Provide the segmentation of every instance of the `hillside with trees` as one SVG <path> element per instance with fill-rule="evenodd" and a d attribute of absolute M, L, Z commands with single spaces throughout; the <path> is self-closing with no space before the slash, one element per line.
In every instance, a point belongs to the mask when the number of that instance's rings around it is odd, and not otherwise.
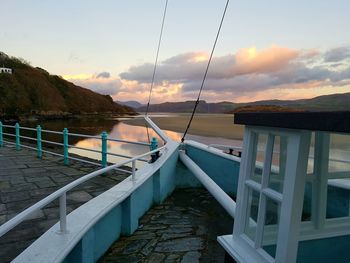
<path fill-rule="evenodd" d="M 85 88 L 79 87 L 57 75 L 51 75 L 45 70 L 41 68 L 35 68 L 31 66 L 25 60 L 8 56 L 0 51 L 0 65 L 14 70 L 12 74 L 0 73 L 0 116 L 29 116 L 33 115 L 37 116 L 56 117 L 61 117 L 75 115 L 108 113 L 115 114 L 135 114 L 135 111 L 129 107 L 120 105 L 114 102 L 109 95 L 102 95 Z"/>

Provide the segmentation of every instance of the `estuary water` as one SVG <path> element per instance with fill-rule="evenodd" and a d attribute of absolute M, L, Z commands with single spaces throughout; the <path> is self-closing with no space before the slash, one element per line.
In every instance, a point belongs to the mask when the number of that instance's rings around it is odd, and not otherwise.
<path fill-rule="evenodd" d="M 140 126 L 130 125 L 124 122 L 133 118 L 118 117 L 113 118 L 89 118 L 66 120 L 58 120 L 35 122 L 29 122 L 21 123 L 21 126 L 29 127 L 33 128 L 40 124 L 41 128 L 45 130 L 61 131 L 68 127 L 69 133 L 82 134 L 96 136 L 100 136 L 103 131 L 107 132 L 109 138 L 119 139 L 128 141 L 141 142 L 147 142 L 154 137 L 158 139 L 159 146 L 163 146 L 163 141 L 159 137 L 152 129 L 142 125 Z M 101 139 L 93 138 L 87 138 L 69 135 L 69 144 L 73 146 L 69 148 L 69 153 L 75 154 L 97 160 L 101 160 L 101 154 L 95 152 L 79 149 L 84 148 L 101 151 Z M 147 146 L 137 145 L 128 143 L 108 141 L 106 150 L 110 153 L 115 153 L 127 156 L 135 156 L 149 151 L 151 149 Z M 188 134 L 186 137 L 187 140 L 193 140 L 207 144 L 222 144 L 236 146 L 242 146 L 242 139 L 235 140 L 219 137 L 212 137 Z M 42 132 L 42 139 L 62 143 L 63 140 L 61 135 Z M 163 130 L 170 138 L 176 141 L 181 141 L 182 133 L 169 130 Z M 126 158 L 108 155 L 108 162 L 113 163 L 127 160 Z M 62 147 L 43 143 L 43 148 L 47 150 L 54 147 L 56 151 L 63 151 Z M 150 117 L 170 118 L 180 115 L 172 114 L 158 114 Z M 36 132 L 21 130 L 21 135 L 32 137 L 36 137 Z"/>
<path fill-rule="evenodd" d="M 160 146 L 164 143 L 151 128 L 138 124 L 129 125 L 128 121 L 133 118 L 124 118 L 116 117 L 114 118 L 89 118 L 69 120 L 58 120 L 41 122 L 42 129 L 61 131 L 65 128 L 68 128 L 70 133 L 76 133 L 100 136 L 103 131 L 107 132 L 110 138 L 120 139 L 130 141 L 143 142 L 147 142 L 153 137 L 157 137 Z M 231 129 L 233 125 L 232 116 L 223 115 L 217 115 L 203 114 L 199 116 L 202 122 L 210 125 L 213 121 L 222 118 L 223 126 L 219 127 L 213 136 L 208 136 L 189 134 L 186 137 L 187 140 L 194 140 L 206 144 L 218 144 L 242 147 L 242 134 L 239 132 L 230 138 L 224 138 L 225 134 L 222 130 L 226 126 Z M 331 171 L 346 170 L 350 170 L 350 136 L 338 134 L 331 134 L 331 146 L 329 167 Z M 120 142 L 108 141 L 107 150 L 110 153 L 115 153 L 128 156 L 135 156 L 146 152 L 150 150 L 148 146 L 137 145 Z M 80 136 L 69 136 L 69 145 L 81 148 L 86 148 L 94 150 L 101 150 L 101 139 L 78 137 Z M 101 154 L 72 147 L 69 152 L 93 159 L 97 160 L 101 160 Z M 182 118 L 188 118 L 188 114 L 157 114 L 150 117 L 155 119 L 164 118 L 171 124 L 173 119 L 175 122 Z M 62 136 L 46 133 L 42 133 L 43 140 L 51 140 L 62 143 Z M 179 142 L 182 136 L 182 132 L 177 132 L 170 130 L 162 130 L 172 139 Z M 108 162 L 114 163 L 126 160 L 125 158 L 108 155 Z M 36 127 L 37 123 L 30 122 L 21 124 L 24 126 Z M 310 160 L 309 170 L 312 170 L 312 157 Z M 178 126 L 176 130 L 178 131 L 185 127 Z M 262 150 L 264 142 L 260 142 L 263 144 L 257 147 Z M 313 156 L 313 146 L 310 150 L 310 155 Z M 43 147 L 54 147 L 51 145 L 47 144 Z M 231 132 L 236 133 L 235 128 Z M 34 132 L 31 136 L 35 136 Z"/>

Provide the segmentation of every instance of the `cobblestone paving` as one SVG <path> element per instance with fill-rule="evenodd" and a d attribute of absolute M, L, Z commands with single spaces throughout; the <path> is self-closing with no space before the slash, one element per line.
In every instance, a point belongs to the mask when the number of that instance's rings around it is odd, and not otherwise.
<path fill-rule="evenodd" d="M 232 232 L 233 221 L 211 195 L 205 189 L 187 189 L 185 190 L 176 190 L 162 205 L 158 205 L 154 207 L 141 218 L 139 228 L 131 237 L 122 237 L 116 242 L 112 246 L 104 256 L 100 259 L 99 263 L 116 262 L 122 263 L 129 262 L 180 262 L 184 263 L 207 262 L 224 262 L 224 251 L 216 241 L 217 235 L 227 234 Z"/>
<path fill-rule="evenodd" d="M 71 161 L 69 166 L 64 166 L 62 158 L 46 154 L 42 160 L 37 158 L 35 151 L 24 149 L 17 151 L 12 147 L 0 147 L 0 225 L 4 223 L 23 210 L 58 189 L 72 181 L 98 168 L 95 166 L 79 162 Z M 0 238 L 0 262 L 7 262 L 11 260 L 26 248 L 37 238 L 57 222 L 59 217 L 58 199 L 41 210 L 34 214 L 26 221 L 22 223 L 5 235 Z M 84 203 L 115 185 L 127 177 L 127 174 L 112 172 L 105 176 L 99 176 L 79 186 L 67 193 L 67 214 Z"/>

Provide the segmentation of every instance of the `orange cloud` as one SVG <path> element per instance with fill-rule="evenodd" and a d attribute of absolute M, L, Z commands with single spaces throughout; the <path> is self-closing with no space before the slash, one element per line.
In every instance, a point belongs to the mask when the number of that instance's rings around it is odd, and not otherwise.
<path fill-rule="evenodd" d="M 303 98 L 333 93 L 350 91 L 350 47 L 344 47 L 323 51 L 316 49 L 299 50 L 273 45 L 259 51 L 256 47 L 243 48 L 234 53 L 222 56 L 214 56 L 204 86 L 202 98 L 211 101 L 248 101 L 262 99 L 270 99 Z M 208 52 L 190 52 L 171 57 L 159 62 L 157 70 L 151 99 L 151 103 L 156 103 L 172 101 L 194 100 L 198 93 L 208 59 Z M 101 93 L 112 95 L 114 99 L 119 101 L 134 100 L 147 104 L 153 67 L 152 63 L 146 63 L 141 65 L 131 67 L 125 72 L 120 73 L 118 77 L 112 77 L 109 72 L 102 72 L 98 74 L 84 74 L 63 76 L 77 84 Z"/>
<path fill-rule="evenodd" d="M 236 60 L 236 64 L 233 68 L 233 74 L 264 73 L 274 71 L 279 69 L 287 65 L 290 61 L 298 57 L 299 52 L 288 48 L 280 47 L 274 45 L 262 51 L 257 51 L 255 47 L 248 48 L 242 49 L 237 52 L 235 56 Z"/>
<path fill-rule="evenodd" d="M 81 73 L 83 74 L 68 74 L 61 76 L 66 80 L 72 81 L 77 80 L 84 80 L 91 79 L 93 76 L 93 74 L 87 74 Z"/>
<path fill-rule="evenodd" d="M 110 77 L 110 73 L 108 72 L 100 72 L 102 73 L 88 74 L 84 74 L 64 75 L 63 78 L 67 80 L 74 82 L 76 85 L 91 89 L 92 90 L 98 93 L 105 95 L 113 95 L 117 93 L 121 87 L 122 83 L 118 77 Z"/>

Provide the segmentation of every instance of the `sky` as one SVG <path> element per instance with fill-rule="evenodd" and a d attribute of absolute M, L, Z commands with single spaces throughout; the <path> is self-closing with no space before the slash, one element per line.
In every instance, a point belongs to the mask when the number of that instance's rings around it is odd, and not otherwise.
<path fill-rule="evenodd" d="M 201 98 L 211 102 L 224 101 L 240 102 L 271 99 L 292 99 L 309 98 L 321 95 L 350 92 L 350 1 L 346 0 L 302 0 L 237 1 L 231 0 L 226 15 Z M 106 0 L 102 1 L 82 0 L 59 0 L 34 1 L 13 0 L 1 2 L 0 50 L 9 55 L 23 58 L 36 67 L 41 67 L 74 83 L 102 94 L 107 94 L 120 101 L 132 100 L 147 103 L 165 0 Z M 192 100 L 196 99 L 226 0 L 169 0 L 151 103 Z"/>

